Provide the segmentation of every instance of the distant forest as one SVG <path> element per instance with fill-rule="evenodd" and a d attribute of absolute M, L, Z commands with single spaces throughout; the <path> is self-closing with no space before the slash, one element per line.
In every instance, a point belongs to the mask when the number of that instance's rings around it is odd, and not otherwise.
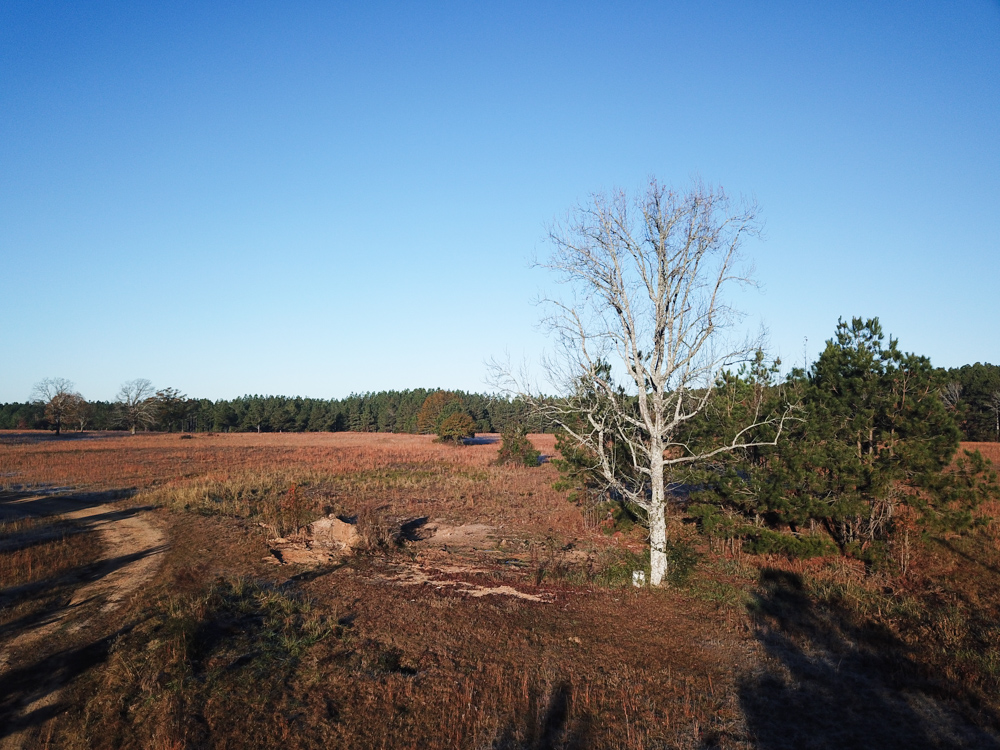
<path fill-rule="evenodd" d="M 157 394 L 155 416 L 148 424 L 149 429 L 186 432 L 371 432 L 410 433 L 433 432 L 434 426 L 421 418 L 421 409 L 436 402 L 434 413 L 437 419 L 457 409 L 472 417 L 477 432 L 500 432 L 511 422 L 523 423 L 530 432 L 552 431 L 551 425 L 543 424 L 523 402 L 496 395 L 425 389 L 358 394 L 331 400 L 296 397 L 248 395 L 231 400 L 191 399 L 169 388 Z M 965 440 L 1000 442 L 1000 366 L 978 363 L 948 370 L 941 396 L 955 416 Z M 125 430 L 115 402 L 85 402 L 74 423 L 64 424 L 64 430 Z M 52 427 L 46 416 L 45 404 L 38 402 L 0 404 L 0 429 L 47 429 Z"/>
<path fill-rule="evenodd" d="M 943 396 L 948 405 L 955 409 L 958 423 L 963 434 L 963 439 L 969 441 L 1000 442 L 1000 366 L 977 363 L 947 370 L 948 378 Z"/>
<path fill-rule="evenodd" d="M 500 432 L 510 422 L 520 422 L 533 432 L 546 432 L 546 426 L 530 414 L 526 404 L 499 396 L 430 389 L 416 389 L 351 395 L 343 399 L 329 400 L 295 397 L 249 395 L 231 400 L 194 399 L 178 395 L 157 404 L 156 419 L 150 429 L 186 432 L 371 432 L 412 433 L 433 431 L 433 425 L 420 423 L 421 410 L 431 393 L 446 394 L 451 402 L 473 418 L 477 432 Z M 47 429 L 51 427 L 46 417 L 44 404 L 28 402 L 0 404 L 0 429 Z M 66 424 L 63 429 L 106 430 L 124 429 L 114 402 L 86 402 L 85 411 L 76 424 Z"/>

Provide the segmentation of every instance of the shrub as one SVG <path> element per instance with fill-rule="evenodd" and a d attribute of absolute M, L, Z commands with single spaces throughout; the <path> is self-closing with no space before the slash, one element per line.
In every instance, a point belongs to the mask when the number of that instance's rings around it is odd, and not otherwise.
<path fill-rule="evenodd" d="M 428 395 L 417 414 L 417 432 L 423 434 L 436 433 L 440 428 L 442 422 L 450 416 L 461 411 L 461 400 L 457 394 L 446 391 L 435 391 Z"/>
<path fill-rule="evenodd" d="M 502 440 L 497 460 L 498 464 L 511 464 L 535 467 L 539 465 L 541 456 L 540 452 L 536 450 L 528 438 L 526 430 L 522 424 L 509 424 L 502 432 Z"/>
<path fill-rule="evenodd" d="M 612 588 L 632 586 L 633 571 L 640 570 L 645 572 L 648 580 L 650 569 L 650 558 L 648 550 L 638 553 L 625 549 L 611 548 L 604 553 L 598 564 L 595 579 L 599 584 Z M 668 540 L 666 544 L 666 552 L 668 563 L 667 581 L 673 585 L 683 585 L 694 570 L 700 557 L 699 553 L 685 540 L 680 539 L 672 541 Z"/>
<path fill-rule="evenodd" d="M 838 548 L 830 538 L 822 535 L 795 535 L 743 522 L 739 517 L 724 513 L 716 506 L 704 503 L 695 503 L 687 508 L 688 516 L 695 520 L 700 531 L 711 539 L 744 539 L 743 550 L 753 554 L 781 554 L 797 558 L 820 557 L 835 554 Z"/>
<path fill-rule="evenodd" d="M 708 537 L 725 540 L 742 537 L 749 527 L 742 519 L 731 515 L 722 513 L 717 506 L 706 503 L 693 503 L 687 509 L 688 516 L 695 520 L 700 531 Z"/>

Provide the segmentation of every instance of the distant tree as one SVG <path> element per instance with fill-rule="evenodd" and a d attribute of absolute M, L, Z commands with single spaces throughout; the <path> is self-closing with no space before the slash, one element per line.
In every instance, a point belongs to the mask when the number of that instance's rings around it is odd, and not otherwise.
<path fill-rule="evenodd" d="M 296 410 L 294 420 L 294 429 L 299 432 L 307 431 L 312 412 L 315 407 L 315 402 L 311 399 L 295 398 L 295 404 Z"/>
<path fill-rule="evenodd" d="M 436 432 L 440 441 L 444 442 L 461 443 L 463 439 L 474 437 L 475 433 L 475 423 L 470 415 L 460 412 L 456 412 L 443 419 L 438 426 Z"/>
<path fill-rule="evenodd" d="M 948 410 L 954 412 L 958 410 L 962 399 L 963 386 L 960 382 L 953 380 L 945 383 L 941 390 L 941 397 L 942 401 Z"/>
<path fill-rule="evenodd" d="M 380 399 L 380 407 L 377 411 L 377 431 L 382 432 L 392 432 L 396 431 L 396 419 L 397 409 L 395 403 L 396 399 L 392 398 L 392 394 L 379 394 L 384 398 Z"/>
<path fill-rule="evenodd" d="M 176 427 L 183 431 L 188 412 L 187 396 L 174 388 L 164 388 L 155 393 L 155 421 L 163 430 L 172 431 Z"/>
<path fill-rule="evenodd" d="M 989 406 L 994 416 L 994 439 L 996 442 L 1000 442 L 1000 390 L 990 392 Z"/>
<path fill-rule="evenodd" d="M 281 398 L 268 399 L 267 407 L 268 421 L 272 431 L 285 432 L 294 429 L 295 425 L 295 416 L 296 406 L 295 401 Z"/>
<path fill-rule="evenodd" d="M 74 384 L 66 378 L 45 378 L 35 385 L 33 391 L 34 402 L 44 406 L 44 416 L 54 430 L 56 435 L 60 435 L 64 423 L 72 421 L 79 406 L 83 400 L 81 396 L 74 391 Z"/>
<path fill-rule="evenodd" d="M 67 421 L 76 426 L 78 431 L 81 432 L 85 430 L 92 416 L 93 410 L 92 406 L 78 393 L 74 393 L 69 411 L 67 415 Z"/>
<path fill-rule="evenodd" d="M 947 370 L 947 378 L 956 385 L 958 398 L 954 403 L 957 416 L 965 441 L 993 441 L 1000 440 L 1000 430 L 998 430 L 998 413 L 993 404 L 993 394 L 1000 391 L 1000 366 L 990 364 L 977 363 Z M 945 396 L 947 401 L 951 402 L 951 392 Z"/>
<path fill-rule="evenodd" d="M 212 419 L 212 430 L 217 432 L 230 431 L 231 428 L 239 424 L 239 416 L 231 403 L 225 400 L 219 400 L 213 404 L 211 411 Z"/>
<path fill-rule="evenodd" d="M 435 433 L 443 419 L 461 409 L 461 402 L 457 394 L 447 391 L 438 390 L 429 394 L 424 401 L 417 416 L 416 427 L 418 433 L 425 434 Z"/>
<path fill-rule="evenodd" d="M 148 379 L 141 378 L 125 382 L 121 387 L 116 397 L 117 422 L 134 434 L 138 428 L 147 428 L 155 424 L 157 416 L 157 401 L 153 385 Z"/>

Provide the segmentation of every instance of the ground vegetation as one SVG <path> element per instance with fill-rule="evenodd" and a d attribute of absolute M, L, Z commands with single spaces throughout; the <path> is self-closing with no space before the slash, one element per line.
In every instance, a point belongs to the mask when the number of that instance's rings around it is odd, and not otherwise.
<path fill-rule="evenodd" d="M 40 432 L 1 433 L 0 632 L 6 664 L 0 672 L 0 735 L 25 747 L 422 747 L 761 748 L 862 746 L 873 740 L 882 747 L 997 747 L 1000 685 L 1000 542 L 995 498 L 975 511 L 982 522 L 961 534 L 929 530 L 918 538 L 906 577 L 840 555 L 806 560 L 718 545 L 701 534 L 679 506 L 668 515 L 676 570 L 686 569 L 667 590 L 632 586 L 632 573 L 648 564 L 643 528 L 617 519 L 590 515 L 555 488 L 556 466 L 496 465 L 501 441 L 481 438 L 460 451 L 434 442 L 433 436 L 378 434 L 137 434 L 107 433 L 57 441 Z M 279 563 L 274 554 L 276 533 L 290 545 L 301 528 L 331 515 L 354 520 L 365 541 L 351 555 L 320 564 Z M 79 510 L 75 521 L 30 514 L 54 501 Z M 148 532 L 126 546 L 102 541 L 118 525 Z M 117 599 L 106 581 L 133 582 L 135 569 L 143 583 Z M 543 454 L 555 455 L 554 436 L 533 434 L 528 438 Z M 31 641 L 30 632 L 59 622 L 59 637 Z"/>

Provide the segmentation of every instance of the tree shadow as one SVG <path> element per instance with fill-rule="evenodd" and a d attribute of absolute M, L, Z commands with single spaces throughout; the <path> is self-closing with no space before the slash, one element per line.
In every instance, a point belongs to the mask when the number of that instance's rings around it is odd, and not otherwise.
<path fill-rule="evenodd" d="M 2 668 L 0 672 L 0 739 L 25 731 L 36 730 L 52 718 L 66 710 L 67 706 L 59 697 L 59 691 L 91 668 L 105 661 L 116 638 L 132 629 L 133 624 L 85 645 L 66 647 L 66 640 L 80 642 L 65 627 L 65 622 L 83 626 L 90 624 L 82 619 L 97 615 L 97 604 L 104 600 L 100 595 L 81 596 L 81 589 L 139 560 L 163 552 L 164 546 L 156 546 L 135 553 L 117 556 L 77 567 L 66 573 L 20 586 L 0 590 L 0 610 L 22 605 L 28 608 L 25 613 L 0 625 L 0 642 L 2 646 Z M 97 627 L 105 628 L 98 620 Z"/>
<path fill-rule="evenodd" d="M 62 650 L 30 664 L 3 672 L 0 676 L 0 739 L 22 731 L 37 727 L 66 710 L 67 705 L 54 697 L 60 689 L 93 667 L 105 661 L 116 639 L 134 628 L 135 623 L 124 627 L 109 635 L 87 645 Z"/>
<path fill-rule="evenodd" d="M 115 502 L 132 497 L 136 491 L 132 489 L 86 492 L 71 492 L 72 488 L 52 487 L 38 487 L 7 491 L 0 491 L 0 522 L 16 521 L 30 517 L 37 518 L 44 518 Z M 113 512 L 134 514 L 145 510 L 150 510 L 152 505 L 134 508 L 122 509 Z M 103 515 L 91 517 L 95 519 L 113 520 L 114 516 Z M 83 523 L 90 523 L 92 518 L 88 518 Z"/>
<path fill-rule="evenodd" d="M 43 626 L 73 609 L 85 607 L 90 603 L 89 599 L 71 603 L 73 593 L 85 585 L 95 582 L 116 571 L 146 557 L 163 552 L 167 548 L 161 545 L 133 553 L 104 559 L 75 569 L 62 575 L 0 590 L 0 607 L 8 607 L 29 599 L 43 599 L 50 596 L 56 597 L 37 609 L 23 616 L 0 625 L 0 639 L 7 640 L 15 638 L 35 628 Z"/>
<path fill-rule="evenodd" d="M 572 686 L 564 681 L 553 686 L 541 701 L 533 698 L 528 711 L 518 726 L 512 723 L 498 738 L 493 747 L 497 750 L 585 750 L 589 745 L 589 727 L 585 717 L 571 717 Z"/>
<path fill-rule="evenodd" d="M 965 551 L 961 549 L 951 541 L 945 538 L 934 538 L 933 542 L 948 550 L 953 554 L 974 565 L 986 572 L 991 574 L 995 577 L 1000 577 L 1000 568 L 975 556 L 969 552 Z"/>
<path fill-rule="evenodd" d="M 770 657 L 770 664 L 740 681 L 739 693 L 747 724 L 758 748 L 769 750 L 856 748 L 922 748 L 967 747 L 1000 749 L 997 716 L 976 704 L 974 696 L 962 686 L 925 673 L 912 659 L 905 644 L 883 626 L 859 620 L 846 609 L 835 604 L 817 605 L 810 599 L 798 574 L 767 568 L 761 572 L 760 589 L 750 607 L 756 619 L 756 636 Z"/>
<path fill-rule="evenodd" d="M 154 506 L 136 506 L 129 508 L 117 509 L 92 515 L 85 518 L 62 522 L 56 521 L 39 527 L 35 527 L 7 534 L 0 538 L 0 553 L 7 553 L 25 549 L 60 539 L 66 536 L 92 531 L 97 526 L 102 524 L 130 518 L 153 509 Z M 45 520 L 46 516 L 32 515 Z M 58 514 L 52 513 L 48 518 Z M 0 507 L 0 513 L 4 512 Z"/>
<path fill-rule="evenodd" d="M 429 520 L 429 516 L 422 516 L 402 522 L 400 526 L 400 538 L 405 541 L 414 542 L 429 538 L 433 532 L 424 529 Z"/>
<path fill-rule="evenodd" d="M 43 430 L 35 430 L 33 431 L 5 431 L 0 434 L 0 445 L 26 445 L 57 441 L 59 442 L 116 438 L 127 436 L 128 432 L 118 431 L 64 431 L 58 436 L 53 431 Z"/>

